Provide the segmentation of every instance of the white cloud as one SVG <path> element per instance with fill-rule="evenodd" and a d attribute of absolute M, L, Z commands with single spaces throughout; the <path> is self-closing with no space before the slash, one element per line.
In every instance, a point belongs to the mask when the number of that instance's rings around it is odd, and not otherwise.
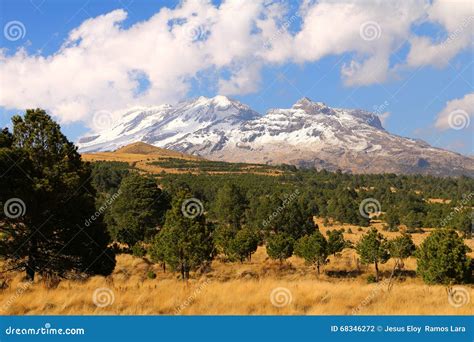
<path fill-rule="evenodd" d="M 193 80 L 204 74 L 213 74 L 212 79 L 220 92 L 226 94 L 243 94 L 258 91 L 261 81 L 261 70 L 264 65 L 273 64 L 314 62 L 326 56 L 347 54 L 351 58 L 342 66 L 341 73 L 346 85 L 353 86 L 384 82 L 393 73 L 389 61 L 395 49 L 409 39 L 412 46 L 407 65 L 436 64 L 437 46 L 425 37 L 417 37 L 410 31 L 413 24 L 426 21 L 438 22 L 450 33 L 457 32 L 445 52 L 445 58 L 450 58 L 466 47 L 466 30 L 458 32 L 459 22 L 473 9 L 462 5 L 452 10 L 442 0 L 431 4 L 422 0 L 366 1 L 304 0 L 297 14 L 289 11 L 288 0 L 270 1 L 227 0 L 217 7 L 210 1 L 187 0 L 180 3 L 175 9 L 163 8 L 149 19 L 126 28 L 121 27 L 128 14 L 123 10 L 118 10 L 87 20 L 70 32 L 67 40 L 57 52 L 48 56 L 29 54 L 21 48 L 12 55 L 0 49 L 0 106 L 8 108 L 45 107 L 63 122 L 84 121 L 92 128 L 92 117 L 95 112 L 103 110 L 114 112 L 128 107 L 172 103 L 187 96 Z M 146 89 L 141 89 L 138 74 L 150 82 Z"/>
<path fill-rule="evenodd" d="M 468 127 L 470 123 L 474 116 L 474 93 L 470 93 L 461 98 L 448 101 L 445 107 L 438 115 L 435 123 L 435 127 L 440 130 L 453 129 L 463 129 Z"/>
<path fill-rule="evenodd" d="M 426 21 L 439 24 L 444 28 L 447 34 L 445 39 L 439 42 L 434 41 L 429 37 L 421 36 L 414 36 L 410 39 L 411 47 L 407 60 L 408 66 L 417 66 L 429 64 L 438 67 L 445 67 L 449 60 L 461 51 L 473 45 L 472 34 L 474 30 L 474 6 L 472 1 L 462 0 L 437 0 L 427 9 Z"/>

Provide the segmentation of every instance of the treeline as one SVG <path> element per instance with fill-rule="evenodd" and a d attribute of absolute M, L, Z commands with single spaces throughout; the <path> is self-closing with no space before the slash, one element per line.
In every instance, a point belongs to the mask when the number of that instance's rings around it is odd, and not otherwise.
<path fill-rule="evenodd" d="M 379 265 L 385 263 L 392 257 L 396 260 L 393 272 L 397 272 L 407 257 L 417 256 L 417 272 L 426 282 L 447 284 L 469 282 L 471 278 L 471 262 L 467 255 L 470 250 L 464 243 L 462 237 L 452 229 L 437 229 L 416 249 L 410 234 L 405 233 L 389 241 L 375 228 L 370 228 L 355 246 L 344 238 L 343 230 L 329 230 L 326 237 L 320 232 L 319 228 L 298 201 L 298 192 L 284 199 L 270 197 L 255 206 L 248 202 L 238 187 L 228 183 L 218 190 L 211 208 L 205 209 L 203 203 L 184 185 L 171 196 L 157 188 L 152 178 L 132 173 L 124 178 L 119 188 L 120 196 L 110 207 L 109 216 L 111 232 L 116 240 L 128 244 L 132 252 L 138 256 L 150 255 L 151 260 L 181 273 L 182 279 L 188 279 L 191 271 L 207 266 L 217 256 L 225 257 L 227 261 L 248 261 L 260 245 L 265 245 L 269 257 L 282 263 L 293 255 L 299 256 L 316 268 L 318 275 L 321 267 L 329 262 L 329 256 L 340 252 L 345 248 L 355 248 L 363 264 L 374 264 L 376 274 L 368 279 L 375 282 L 379 280 Z"/>
<path fill-rule="evenodd" d="M 414 246 L 408 234 L 395 241 L 386 241 L 380 233 L 372 228 L 355 247 L 345 240 L 341 231 L 334 230 L 324 237 L 313 220 L 314 216 L 367 227 L 375 215 L 386 221 L 386 229 L 396 230 L 401 223 L 413 228 L 428 226 L 456 228 L 466 235 L 471 233 L 464 217 L 472 212 L 474 181 L 469 178 L 443 179 L 431 177 L 383 175 L 351 175 L 311 170 L 297 170 L 293 167 L 283 166 L 284 174 L 280 176 L 245 174 L 210 175 L 206 173 L 178 175 L 168 174 L 144 175 L 127 164 L 115 162 L 84 163 L 73 144 L 61 133 L 59 126 L 43 110 L 28 110 L 23 118 L 18 116 L 13 117 L 13 133 L 6 129 L 0 132 L 0 204 L 2 208 L 0 219 L 0 255 L 4 260 L 5 270 L 24 270 L 28 279 L 33 280 L 36 274 L 66 278 L 111 273 L 115 266 L 115 252 L 131 252 L 138 256 L 148 255 L 154 261 L 181 273 L 182 279 L 187 279 L 192 271 L 207 265 L 218 255 L 232 262 L 249 260 L 259 245 L 265 245 L 269 257 L 282 262 L 294 254 L 315 265 L 317 270 L 328 261 L 328 256 L 339 252 L 344 248 L 356 248 L 363 263 L 373 263 L 377 272 L 374 278 L 378 280 L 378 265 L 387 261 L 389 257 L 402 259 L 414 254 Z M 444 283 L 470 281 L 470 262 L 466 255 L 468 249 L 459 235 L 453 229 L 439 229 L 428 237 L 417 252 L 419 273 L 427 282 Z M 428 203 L 431 197 L 450 199 L 450 203 Z"/>

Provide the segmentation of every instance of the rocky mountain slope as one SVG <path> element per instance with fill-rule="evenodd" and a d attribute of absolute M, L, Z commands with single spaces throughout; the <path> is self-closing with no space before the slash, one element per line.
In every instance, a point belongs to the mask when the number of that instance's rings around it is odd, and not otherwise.
<path fill-rule="evenodd" d="M 474 159 L 452 152 L 433 147 L 422 141 L 402 137 L 391 134 L 384 129 L 377 115 L 363 110 L 331 108 L 320 102 L 314 102 L 307 98 L 300 99 L 290 109 L 271 109 L 263 117 L 244 104 L 223 96 L 211 98 L 201 97 L 173 105 L 165 105 L 149 108 L 137 108 L 124 114 L 121 121 L 109 129 L 95 136 L 82 138 L 78 143 L 81 152 L 111 151 L 134 142 L 141 141 L 160 147 L 220 161 L 278 164 L 284 163 L 305 167 L 312 167 L 360 173 L 418 173 L 440 175 L 463 175 L 474 176 Z"/>

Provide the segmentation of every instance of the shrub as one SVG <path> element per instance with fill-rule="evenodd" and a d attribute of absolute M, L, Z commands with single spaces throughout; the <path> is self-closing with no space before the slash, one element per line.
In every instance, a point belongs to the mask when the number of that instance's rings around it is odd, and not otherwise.
<path fill-rule="evenodd" d="M 144 257 L 146 254 L 146 250 L 140 243 L 136 243 L 138 244 L 133 245 L 132 250 L 132 254 L 137 257 Z"/>
<path fill-rule="evenodd" d="M 417 272 L 427 284 L 448 284 L 468 282 L 471 276 L 470 263 L 470 259 L 466 254 L 472 250 L 464 243 L 462 238 L 458 235 L 456 231 L 452 229 L 437 229 L 431 233 L 429 237 L 425 239 L 419 248 L 416 254 L 417 258 Z"/>

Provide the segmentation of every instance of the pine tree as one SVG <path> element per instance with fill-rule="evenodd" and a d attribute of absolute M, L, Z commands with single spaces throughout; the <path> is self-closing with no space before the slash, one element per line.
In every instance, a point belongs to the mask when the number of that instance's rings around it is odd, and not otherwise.
<path fill-rule="evenodd" d="M 331 254 L 335 255 L 336 253 L 340 252 L 344 249 L 346 245 L 346 241 L 344 240 L 343 231 L 344 230 L 334 230 L 330 231 L 327 231 L 328 239 L 328 253 Z"/>
<path fill-rule="evenodd" d="M 226 184 L 218 190 L 216 196 L 213 207 L 213 214 L 220 223 L 225 224 L 231 227 L 236 231 L 241 228 L 247 203 L 246 199 L 241 190 L 235 184 Z"/>
<path fill-rule="evenodd" d="M 304 236 L 298 240 L 295 246 L 295 255 L 303 258 L 308 263 L 316 265 L 318 276 L 320 273 L 320 266 L 326 264 L 329 251 L 329 246 L 327 241 L 318 229 L 313 234 Z"/>
<path fill-rule="evenodd" d="M 293 255 L 293 249 L 295 241 L 294 241 L 293 237 L 286 233 L 279 233 L 270 236 L 267 241 L 266 247 L 268 256 L 273 259 L 281 261 L 280 264 L 286 259 Z"/>
<path fill-rule="evenodd" d="M 471 273 L 470 265 L 471 261 L 467 254 L 471 250 L 454 229 L 436 229 L 422 243 L 416 253 L 417 261 L 417 274 L 421 276 L 426 283 L 431 284 L 439 283 L 449 285 L 455 283 L 461 283 L 470 281 Z"/>
<path fill-rule="evenodd" d="M 118 192 L 118 197 L 113 201 L 107 214 L 107 220 L 112 237 L 119 242 L 125 243 L 130 247 L 141 241 L 152 237 L 158 232 L 159 226 L 163 224 L 164 220 L 164 214 L 169 205 L 167 197 L 157 185 L 155 180 L 151 178 L 142 176 L 136 173 L 132 173 L 123 179 Z"/>
<path fill-rule="evenodd" d="M 378 265 L 381 263 L 386 263 L 389 259 L 388 247 L 387 242 L 384 236 L 378 232 L 376 228 L 371 228 L 361 239 L 356 246 L 357 253 L 359 254 L 362 263 L 365 264 L 373 263 L 375 267 L 376 276 L 376 281 L 380 280 L 379 279 L 379 270 Z"/>
<path fill-rule="evenodd" d="M 115 256 L 111 249 L 107 248 L 109 238 L 101 217 L 95 210 L 95 191 L 90 182 L 91 174 L 89 165 L 82 162 L 75 146 L 61 133 L 60 126 L 56 123 L 42 109 L 27 110 L 24 117 L 13 116 L 13 134 L 3 131 L 0 135 L 0 181 L 2 189 L 0 203 L 5 210 L 1 212 L 0 223 L 0 254 L 8 260 L 6 266 L 10 269 L 25 270 L 28 279 L 34 280 L 36 273 L 66 277 L 77 272 L 89 274 L 110 274 L 115 266 Z M 21 210 L 19 215 L 9 213 L 8 200 L 13 200 Z"/>
<path fill-rule="evenodd" d="M 245 228 L 238 231 L 235 236 L 230 242 L 230 255 L 233 256 L 243 262 L 244 259 L 251 260 L 251 256 L 257 249 L 259 241 L 258 235 L 252 230 L 248 228 Z"/>
<path fill-rule="evenodd" d="M 397 268 L 399 269 L 403 267 L 403 260 L 413 255 L 416 251 L 416 247 L 410 235 L 406 233 L 401 234 L 403 235 L 397 237 L 393 239 L 388 242 L 388 248 L 390 253 L 390 257 L 397 259 L 394 268 L 394 272 Z"/>
<path fill-rule="evenodd" d="M 183 280 L 189 279 L 189 273 L 206 262 L 212 260 L 214 252 L 211 227 L 206 222 L 205 216 L 202 212 L 197 215 L 184 215 L 183 210 L 183 203 L 188 199 L 192 198 L 191 193 L 186 191 L 180 191 L 173 197 L 171 209 L 167 211 L 166 216 L 165 223 L 159 234 L 158 243 L 156 247 L 162 249 L 163 260 L 174 270 L 180 272 Z"/>

